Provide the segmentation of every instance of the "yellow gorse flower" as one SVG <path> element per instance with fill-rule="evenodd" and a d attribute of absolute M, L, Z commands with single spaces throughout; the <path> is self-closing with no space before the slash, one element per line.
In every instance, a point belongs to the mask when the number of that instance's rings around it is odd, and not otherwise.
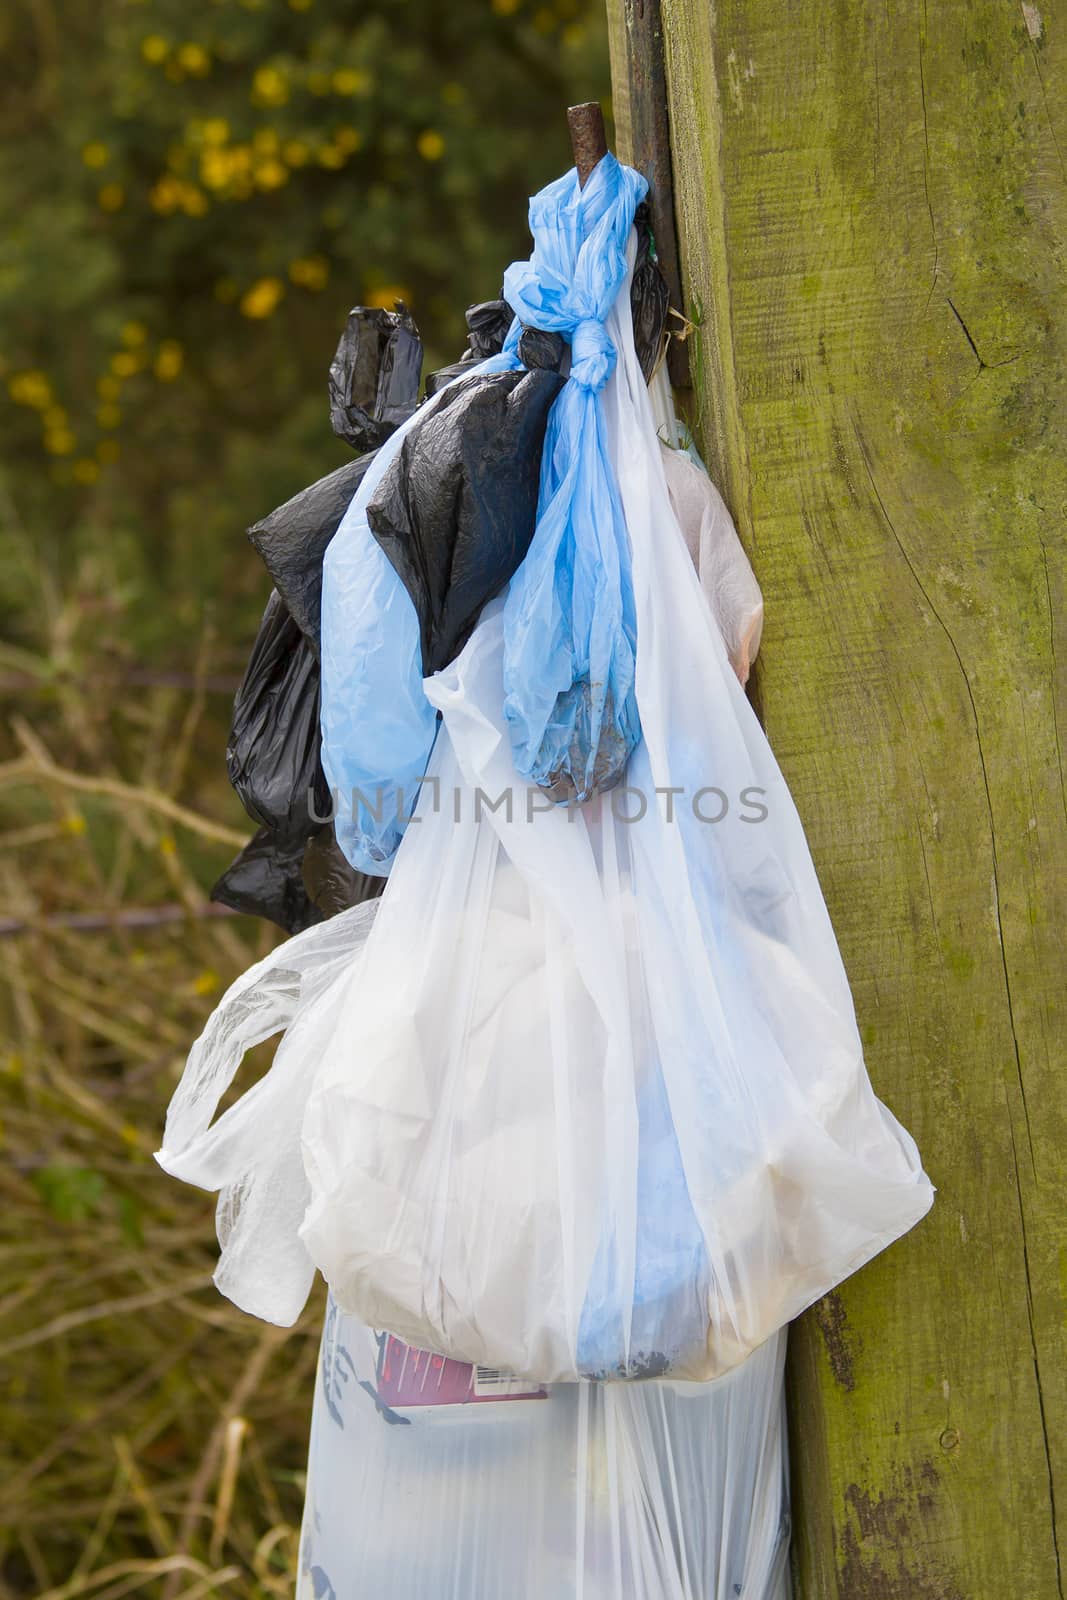
<path fill-rule="evenodd" d="M 189 75 L 202 77 L 208 75 L 211 70 L 211 59 L 207 50 L 201 44 L 194 42 L 182 44 L 177 53 L 177 58 L 180 65 Z"/>
<path fill-rule="evenodd" d="M 411 292 L 406 286 L 393 284 L 382 286 L 369 292 L 365 302 L 368 306 L 391 310 L 397 300 L 407 303 L 411 298 Z"/>
<path fill-rule="evenodd" d="M 283 73 L 275 67 L 266 65 L 258 68 L 253 76 L 253 99 L 264 105 L 279 106 L 285 104 L 289 98 L 289 85 Z"/>
<path fill-rule="evenodd" d="M 419 135 L 416 141 L 416 148 L 424 160 L 433 161 L 440 159 L 445 149 L 445 142 L 441 134 L 433 129 L 428 129 Z"/>
<path fill-rule="evenodd" d="M 161 342 L 156 356 L 153 369 L 156 377 L 161 381 L 173 381 L 181 372 L 184 362 L 184 353 L 181 345 L 177 340 L 169 339 Z"/>
<path fill-rule="evenodd" d="M 345 67 L 332 72 L 331 87 L 336 95 L 363 95 L 369 93 L 372 83 L 371 76 L 364 69 Z"/>
<path fill-rule="evenodd" d="M 36 369 L 13 374 L 8 382 L 8 391 L 11 398 L 15 403 L 37 409 L 43 410 L 51 404 L 52 394 L 50 382 L 44 373 Z"/>
<path fill-rule="evenodd" d="M 288 270 L 291 281 L 298 286 L 315 291 L 323 290 L 327 282 L 329 273 L 328 264 L 324 258 L 318 256 L 307 258 L 299 258 L 290 263 Z"/>
<path fill-rule="evenodd" d="M 254 178 L 257 185 L 264 190 L 272 190 L 280 187 L 288 181 L 289 173 L 288 168 L 280 161 L 276 159 L 271 159 L 258 163 L 254 169 Z"/>
<path fill-rule="evenodd" d="M 284 286 L 280 279 L 273 277 L 267 277 L 259 280 L 248 289 L 241 299 L 240 308 L 243 315 L 253 319 L 264 319 L 273 314 L 284 295 Z"/>

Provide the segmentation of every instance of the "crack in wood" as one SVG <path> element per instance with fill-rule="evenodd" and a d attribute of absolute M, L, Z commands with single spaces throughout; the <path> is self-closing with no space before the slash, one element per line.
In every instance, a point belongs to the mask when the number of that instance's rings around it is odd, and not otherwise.
<path fill-rule="evenodd" d="M 984 792 L 993 872 L 993 902 L 1001 957 L 1006 1008 L 1015 1061 L 1016 1077 L 1026 1126 L 1032 1178 L 1037 1182 L 1037 1169 L 1016 1023 L 1003 922 L 999 867 L 992 799 L 978 713 L 971 684 L 953 635 L 925 587 L 893 523 L 875 479 L 865 441 L 855 417 L 852 422 L 870 484 L 885 521 L 919 591 L 944 634 L 958 664 L 972 714 L 976 749 Z M 1055 1560 L 1058 1595 L 1063 1596 L 1063 1578 L 1056 1520 L 1054 1479 L 1034 1316 L 1025 1206 L 1023 1202 L 1014 1127 L 1009 1108 L 1008 1127 L 1015 1165 L 1016 1189 L 1027 1306 L 1027 1320 L 1048 1484 L 1052 1544 Z"/>

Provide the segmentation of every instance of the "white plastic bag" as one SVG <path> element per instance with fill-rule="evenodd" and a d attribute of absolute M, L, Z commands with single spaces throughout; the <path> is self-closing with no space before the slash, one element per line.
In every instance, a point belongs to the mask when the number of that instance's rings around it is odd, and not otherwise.
<path fill-rule="evenodd" d="M 423 791 L 362 954 L 299 1014 L 284 1043 L 284 1065 L 304 1096 L 300 1162 L 275 1160 L 271 1092 L 262 1084 L 221 1119 L 247 1167 L 202 1159 L 203 1131 L 172 1111 L 160 1160 L 195 1182 L 239 1182 L 246 1214 L 262 1220 L 261 1235 L 225 1268 L 223 1287 L 241 1305 L 287 1322 L 308 1278 L 292 1228 L 346 1310 L 425 1349 L 553 1382 L 589 1376 L 713 1378 L 738 1364 L 787 1321 L 915 1223 L 933 1198 L 913 1141 L 874 1095 L 864 1068 L 847 982 L 798 818 L 777 766 L 734 674 L 671 508 L 653 416 L 633 347 L 627 297 L 620 293 L 607 327 L 620 356 L 604 395 L 605 421 L 631 544 L 637 617 L 637 693 L 643 734 L 622 788 L 580 808 L 553 807 L 516 777 L 502 709 L 502 599 L 491 603 L 459 658 L 425 685 L 443 719 Z M 175 1103 L 210 1102 L 227 1072 L 203 1050 Z M 286 1198 L 251 1212 L 261 1172 Z"/>
<path fill-rule="evenodd" d="M 739 682 L 744 687 L 759 647 L 763 621 L 763 596 L 724 502 L 704 468 L 687 450 L 660 446 L 672 508 L 680 526 L 706 598 L 717 623 Z"/>
<path fill-rule="evenodd" d="M 665 364 L 661 362 L 649 384 L 649 400 L 661 447 L 662 462 L 672 508 L 738 679 L 744 687 L 761 640 L 764 610 L 761 590 L 722 496 L 712 481 L 690 438 L 683 442 L 682 429 L 676 419 Z"/>
<path fill-rule="evenodd" d="M 190 1054 L 183 1077 L 168 1109 L 164 1146 L 156 1158 L 169 1173 L 206 1189 L 220 1191 L 216 1223 L 221 1252 L 214 1279 L 219 1290 L 249 1313 L 286 1326 L 297 1320 L 310 1290 L 315 1268 L 298 1234 L 310 1196 L 300 1146 L 300 1133 L 319 1040 L 331 1033 L 338 1001 L 354 977 L 380 901 L 367 901 L 285 941 L 241 976 L 224 995 Z M 247 1051 L 283 1032 L 270 1072 L 214 1121 L 220 1099 L 232 1083 Z"/>
<path fill-rule="evenodd" d="M 346 1600 L 360 1594 L 418 1600 L 732 1600 L 788 1600 L 789 1519 L 783 1380 L 785 1333 L 776 1334 L 737 1371 L 716 1383 L 571 1384 L 539 1391 L 541 1398 L 489 1398 L 501 1389 L 496 1374 L 473 1375 L 476 1403 L 456 1403 L 454 1381 L 439 1403 L 441 1363 L 408 1354 L 405 1393 L 420 1403 L 396 1403 L 395 1342 L 375 1337 L 331 1303 L 323 1339 L 312 1427 L 297 1600 Z"/>

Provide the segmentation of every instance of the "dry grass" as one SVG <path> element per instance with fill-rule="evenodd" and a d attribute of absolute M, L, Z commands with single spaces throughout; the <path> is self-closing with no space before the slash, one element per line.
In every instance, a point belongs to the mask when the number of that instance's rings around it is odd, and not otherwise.
<path fill-rule="evenodd" d="M 9 718 L 8 760 L 0 768 L 0 977 L 4 989 L 2 1228 L 0 1243 L 0 1352 L 8 1397 L 0 1469 L 0 1597 L 110 1600 L 131 1594 L 183 1600 L 220 1595 L 242 1600 L 291 1594 L 318 1332 L 318 1305 L 291 1334 L 269 1328 L 233 1311 L 209 1283 L 215 1253 L 211 1197 L 171 1181 L 154 1164 L 164 1110 L 190 1044 L 224 986 L 274 939 L 268 929 L 210 914 L 204 889 L 246 834 L 221 772 L 227 701 L 208 692 L 220 653 L 205 639 L 192 687 L 128 687 L 125 663 L 101 651 L 81 609 L 56 605 L 41 656 L 0 654 L 0 669 L 30 685 L 19 714 Z"/>

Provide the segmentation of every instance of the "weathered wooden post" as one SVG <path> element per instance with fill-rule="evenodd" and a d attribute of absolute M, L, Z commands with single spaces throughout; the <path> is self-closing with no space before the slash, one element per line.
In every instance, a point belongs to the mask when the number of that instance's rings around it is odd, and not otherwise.
<path fill-rule="evenodd" d="M 916 1137 L 939 1193 L 932 1213 L 914 1233 L 809 1312 L 794 1329 L 790 1367 L 797 1591 L 806 1600 L 1049 1600 L 1062 1595 L 1067 1539 L 1067 1146 L 1063 971 L 1067 939 L 1067 818 L 1063 782 L 1064 553 L 1067 469 L 1064 265 L 1067 217 L 1066 16 L 1039 5 L 968 1 L 843 4 L 839 0 L 610 0 L 620 153 L 642 164 L 626 140 L 656 122 L 653 40 L 663 44 L 678 236 L 687 312 L 700 326 L 691 360 L 697 430 L 766 590 L 767 622 L 756 694 L 806 825 L 852 981 L 874 1086 Z"/>

